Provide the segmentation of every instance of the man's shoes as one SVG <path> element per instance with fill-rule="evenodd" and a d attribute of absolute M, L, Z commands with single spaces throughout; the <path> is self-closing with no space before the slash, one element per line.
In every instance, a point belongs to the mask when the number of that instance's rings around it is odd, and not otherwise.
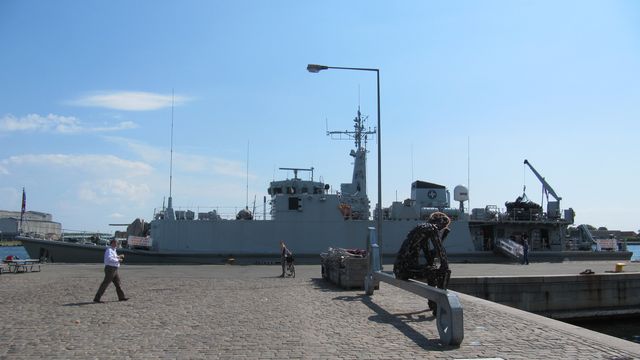
<path fill-rule="evenodd" d="M 129 298 L 125 298 L 127 297 L 120 299 L 118 300 L 121 301 L 125 301 L 129 300 Z"/>
<path fill-rule="evenodd" d="M 104 302 L 98 299 L 93 299 L 93 302 L 96 303 L 104 303 Z"/>
<path fill-rule="evenodd" d="M 285 277 L 284 276 L 284 273 L 283 275 L 278 276 L 281 278 Z"/>

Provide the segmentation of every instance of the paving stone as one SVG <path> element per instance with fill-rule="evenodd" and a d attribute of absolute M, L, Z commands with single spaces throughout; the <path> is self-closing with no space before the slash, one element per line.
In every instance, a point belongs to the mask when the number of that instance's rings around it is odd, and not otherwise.
<path fill-rule="evenodd" d="M 345 291 L 322 280 L 319 266 L 297 266 L 296 278 L 278 278 L 280 266 L 238 266 L 124 265 L 120 271 L 123 287 L 130 301 L 118 303 L 114 288 L 110 285 L 103 298 L 105 304 L 94 304 L 92 300 L 103 275 L 102 265 L 84 264 L 49 264 L 39 273 L 4 274 L 0 276 L 0 298 L 5 314 L 0 325 L 0 359 L 32 359 L 49 358 L 72 359 L 253 359 L 257 358 L 332 359 L 385 359 L 408 358 L 461 359 L 468 358 L 543 359 L 640 359 L 640 345 L 625 341 L 461 294 L 460 298 L 464 309 L 465 339 L 459 347 L 443 346 L 439 341 L 435 320 L 427 308 L 426 300 L 383 283 L 372 297 L 365 296 L 361 290 Z"/>

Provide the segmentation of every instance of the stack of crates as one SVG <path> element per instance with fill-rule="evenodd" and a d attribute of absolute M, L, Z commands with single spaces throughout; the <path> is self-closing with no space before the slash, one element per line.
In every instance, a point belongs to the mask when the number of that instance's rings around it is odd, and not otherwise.
<path fill-rule="evenodd" d="M 326 256 L 323 256 L 321 262 L 323 278 L 345 289 L 364 289 L 364 281 L 366 274 L 367 276 L 369 257 L 343 257 L 337 261 Z M 376 288 L 378 288 L 378 284 L 376 283 Z"/>

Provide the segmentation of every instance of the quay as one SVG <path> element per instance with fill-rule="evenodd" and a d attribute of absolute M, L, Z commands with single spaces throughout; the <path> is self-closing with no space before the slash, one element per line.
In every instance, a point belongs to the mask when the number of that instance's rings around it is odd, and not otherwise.
<path fill-rule="evenodd" d="M 528 266 L 489 264 L 478 266 L 456 266 L 448 288 L 470 295 L 556 319 L 594 319 L 606 317 L 640 316 L 640 264 L 636 263 L 612 261 L 580 261 L 549 264 L 545 263 L 532 263 Z M 473 273 L 482 267 L 482 273 Z"/>
<path fill-rule="evenodd" d="M 40 272 L 0 275 L 0 301 L 4 310 L 0 330 L 0 359 L 139 359 L 165 359 L 178 358 L 201 359 L 393 359 L 416 358 L 443 359 L 497 358 L 508 359 L 640 359 L 640 345 L 464 294 L 458 293 L 464 312 L 464 338 L 459 348 L 440 345 L 436 325 L 424 299 L 385 284 L 369 298 L 362 290 L 343 290 L 321 279 L 320 265 L 296 265 L 296 278 L 279 278 L 279 265 L 125 265 L 120 270 L 123 287 L 130 301 L 118 302 L 112 284 L 106 291 L 103 304 L 93 304 L 92 299 L 103 276 L 103 267 L 98 264 L 45 264 Z M 597 273 L 613 270 L 613 262 L 591 263 L 565 263 L 518 265 L 490 264 L 452 264 L 453 279 L 477 276 L 576 274 L 588 267 Z M 628 264 L 624 272 L 640 271 L 640 264 Z"/>

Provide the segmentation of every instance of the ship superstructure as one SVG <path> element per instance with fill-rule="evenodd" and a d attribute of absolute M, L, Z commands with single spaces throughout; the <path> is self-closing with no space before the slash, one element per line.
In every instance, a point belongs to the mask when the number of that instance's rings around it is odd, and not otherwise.
<path fill-rule="evenodd" d="M 349 152 L 354 161 L 351 182 L 340 184 L 340 191 L 330 192 L 331 186 L 314 178 L 314 168 L 280 168 L 293 173 L 293 177 L 271 181 L 267 190 L 270 200 L 270 218 L 256 219 L 246 206 L 232 219 L 224 219 L 216 211 L 202 212 L 174 209 L 171 195 L 168 206 L 155 214 L 151 223 L 135 222 L 136 226 L 130 226 L 128 248 L 122 249 L 129 263 L 216 263 L 231 258 L 250 262 L 279 259 L 279 242 L 284 241 L 295 254 L 297 259 L 306 259 L 310 262 L 319 262 L 319 254 L 330 248 L 364 248 L 369 228 L 376 226 L 375 218 L 379 214 L 371 214 L 370 201 L 367 195 L 366 144 L 369 136 L 376 133 L 365 126 L 365 118 L 359 111 L 353 121 L 353 130 L 326 132 L 333 137 L 354 140 L 354 148 Z M 450 231 L 444 244 L 449 258 L 465 261 L 495 261 L 495 251 L 509 249 L 511 253 L 502 251 L 515 257 L 522 241 L 529 241 L 531 254 L 562 258 L 572 256 L 567 251 L 591 242 L 588 238 L 569 239 L 567 229 L 573 222 L 573 209 L 560 211 L 559 200 L 549 202 L 547 212 L 529 203 L 515 202 L 502 211 L 495 205 L 464 212 L 464 204 L 469 198 L 468 189 L 460 184 L 454 188 L 453 200 L 459 203 L 452 207 L 450 191 L 444 185 L 418 180 L 411 183 L 411 197 L 382 208 L 382 253 L 392 259 L 409 232 L 434 212 L 443 212 L 451 218 Z M 67 247 L 56 242 L 24 239 L 24 244 L 32 257 L 44 256 L 55 261 L 80 262 L 100 262 L 102 255 L 89 247 Z"/>

